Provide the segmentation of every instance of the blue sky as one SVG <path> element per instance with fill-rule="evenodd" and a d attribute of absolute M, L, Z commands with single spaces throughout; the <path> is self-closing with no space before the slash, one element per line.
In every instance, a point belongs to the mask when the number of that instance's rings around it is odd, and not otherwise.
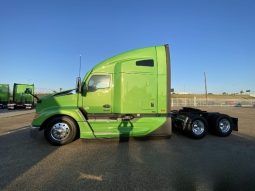
<path fill-rule="evenodd" d="M 243 0 L 146 0 L 136 1 L 128 0 L 124 1 L 118 0 L 99 1 L 95 0 L 62 0 L 24 1 L 0 0 L 0 83 L 34 83 L 38 90 L 55 90 L 61 88 L 66 89 L 75 87 L 75 78 L 78 74 L 79 57 L 82 53 L 82 76 L 97 63 L 109 57 L 127 50 L 166 43 L 170 44 L 171 50 L 172 78 L 172 86 L 177 91 L 186 91 L 200 93 L 204 91 L 203 72 L 207 73 L 208 92 L 219 93 L 226 92 L 237 92 L 248 89 L 255 90 L 255 1 Z"/>

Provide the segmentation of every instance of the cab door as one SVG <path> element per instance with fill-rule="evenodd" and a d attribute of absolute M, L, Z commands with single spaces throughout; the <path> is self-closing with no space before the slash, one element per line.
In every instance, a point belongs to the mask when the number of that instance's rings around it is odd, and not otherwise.
<path fill-rule="evenodd" d="M 86 92 L 83 98 L 83 109 L 88 113 L 88 118 L 87 122 L 96 137 L 115 137 L 119 135 L 118 128 L 119 123 L 115 118 L 115 120 L 110 117 L 112 112 L 112 94 L 113 88 L 112 81 L 112 74 L 92 74 L 88 79 L 86 83 Z"/>
<path fill-rule="evenodd" d="M 110 74 L 92 74 L 88 80 L 86 84 L 86 93 L 84 97 L 83 98 L 83 107 L 88 114 L 98 114 L 111 113 L 112 109 L 112 95 L 111 78 L 112 78 Z"/>

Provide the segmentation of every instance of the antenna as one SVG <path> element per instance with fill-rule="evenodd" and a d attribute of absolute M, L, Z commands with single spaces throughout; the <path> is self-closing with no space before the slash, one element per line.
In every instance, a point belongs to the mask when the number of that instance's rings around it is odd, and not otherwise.
<path fill-rule="evenodd" d="M 207 84 L 206 73 L 204 71 L 204 78 L 205 88 L 205 92 L 206 102 L 206 106 L 207 104 Z"/>
<path fill-rule="evenodd" d="M 80 79 L 81 67 L 81 59 L 82 55 L 80 55 L 80 59 L 79 68 L 79 77 Z"/>
<path fill-rule="evenodd" d="M 81 76 L 80 78 L 81 70 L 81 54 L 80 57 L 79 70 L 79 74 L 77 75 L 79 75 L 76 80 L 76 92 L 79 93 L 81 92 Z M 79 102 L 79 96 L 77 100 L 77 106 Z"/>

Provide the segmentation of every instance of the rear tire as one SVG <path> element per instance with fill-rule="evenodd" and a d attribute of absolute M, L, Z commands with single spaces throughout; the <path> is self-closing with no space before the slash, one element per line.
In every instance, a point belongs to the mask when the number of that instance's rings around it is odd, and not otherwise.
<path fill-rule="evenodd" d="M 188 128 L 187 128 L 191 137 L 196 139 L 200 139 L 204 137 L 207 133 L 208 127 L 207 121 L 202 117 L 196 117 L 192 119 L 191 119 L 189 123 L 188 124 Z"/>
<path fill-rule="evenodd" d="M 215 127 L 216 133 L 218 136 L 224 137 L 229 136 L 232 132 L 234 125 L 233 121 L 229 116 L 225 115 L 221 115 L 216 119 L 215 123 Z"/>
<path fill-rule="evenodd" d="M 52 119 L 47 123 L 44 131 L 44 135 L 48 142 L 53 145 L 57 145 L 58 146 L 67 144 L 75 140 L 77 132 L 77 126 L 73 119 L 69 117 L 65 116 L 59 116 Z"/>

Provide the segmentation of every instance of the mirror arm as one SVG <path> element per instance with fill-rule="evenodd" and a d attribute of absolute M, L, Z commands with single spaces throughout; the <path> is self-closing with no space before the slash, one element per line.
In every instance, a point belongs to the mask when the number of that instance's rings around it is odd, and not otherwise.
<path fill-rule="evenodd" d="M 29 94 L 32 95 L 38 102 L 40 100 L 37 95 L 33 94 Z"/>
<path fill-rule="evenodd" d="M 33 94 L 29 88 L 27 88 L 24 93 L 27 94 L 28 94 L 34 97 L 34 99 L 35 97 L 38 103 L 40 99 L 39 99 L 37 95 Z"/>

